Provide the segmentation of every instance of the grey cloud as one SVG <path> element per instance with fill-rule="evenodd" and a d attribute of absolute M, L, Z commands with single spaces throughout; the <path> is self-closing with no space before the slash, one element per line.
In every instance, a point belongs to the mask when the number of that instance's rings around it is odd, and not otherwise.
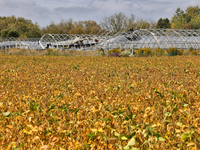
<path fill-rule="evenodd" d="M 63 7 L 59 7 L 59 8 L 54 9 L 52 13 L 54 13 L 59 14 L 61 19 L 65 19 L 66 20 L 70 18 L 71 18 L 75 21 L 84 20 L 97 20 L 101 19 L 97 16 L 99 16 L 99 11 L 95 9 L 91 8 L 77 7 L 73 7 L 67 8 Z"/>
<path fill-rule="evenodd" d="M 48 8 L 44 7 L 42 7 L 34 2 L 32 1 L 22 0 L 16 1 L 18 0 L 9 0 L 3 1 L 5 0 L 0 0 L 0 12 L 1 16 L 10 16 L 14 15 L 17 17 L 24 17 L 24 18 L 32 20 L 35 24 L 36 21 L 40 26 L 45 26 L 51 22 L 49 21 L 53 21 L 55 17 L 56 18 L 59 18 L 59 15 L 51 12 Z M 60 19 L 56 20 L 59 21 L 60 21 Z"/>
<path fill-rule="evenodd" d="M 0 0 L 0 12 L 1 16 L 9 16 L 14 15 L 18 17 L 22 17 L 33 20 L 33 22 L 38 22 L 42 26 L 46 26 L 52 21 L 59 23 L 61 19 L 67 20 L 71 18 L 76 21 L 81 20 L 94 20 L 100 22 L 104 17 L 109 16 L 115 13 L 124 12 L 128 17 L 131 14 L 135 14 L 139 18 L 148 19 L 152 19 L 156 21 L 160 18 L 164 18 L 168 17 L 170 20 L 178 7 L 184 10 L 191 5 L 195 6 L 200 4 L 200 0 Z"/>
<path fill-rule="evenodd" d="M 72 7 L 68 8 L 62 7 L 61 7 L 54 9 L 53 12 L 60 13 L 71 13 L 72 15 L 72 13 L 80 15 L 84 14 L 82 15 L 90 13 L 94 13 L 96 11 L 94 9 L 90 9 L 82 7 Z"/>

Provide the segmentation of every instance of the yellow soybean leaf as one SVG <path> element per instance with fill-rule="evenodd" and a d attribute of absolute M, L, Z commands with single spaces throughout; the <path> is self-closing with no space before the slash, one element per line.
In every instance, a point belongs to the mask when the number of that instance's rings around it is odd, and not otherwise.
<path fill-rule="evenodd" d="M 66 133 L 67 131 L 68 130 L 64 130 L 60 133 Z"/>
<path fill-rule="evenodd" d="M 100 133 L 104 132 L 102 128 L 101 128 L 97 130 L 99 131 L 97 132 L 102 132 Z"/>
<path fill-rule="evenodd" d="M 121 140 L 127 140 L 128 138 L 124 136 L 123 137 L 122 135 Z"/>
<path fill-rule="evenodd" d="M 184 132 L 181 136 L 180 138 L 186 140 L 190 138 L 191 136 L 190 132 Z"/>
<path fill-rule="evenodd" d="M 95 129 L 89 129 L 93 132 L 97 132 L 99 130 Z"/>
<path fill-rule="evenodd" d="M 195 143 L 191 143 L 187 144 L 188 147 L 193 146 L 195 146 Z"/>
<path fill-rule="evenodd" d="M 10 112 L 6 112 L 2 113 L 4 116 L 8 117 L 10 114 Z"/>
<path fill-rule="evenodd" d="M 48 150 L 50 148 L 46 145 L 42 145 L 44 146 L 40 147 L 41 150 Z"/>
<path fill-rule="evenodd" d="M 14 128 L 13 127 L 12 125 L 7 125 L 6 127 L 10 129 Z"/>
<path fill-rule="evenodd" d="M 33 132 L 37 132 L 39 131 L 35 128 L 33 128 L 32 130 Z"/>
<path fill-rule="evenodd" d="M 3 104 L 4 103 L 0 102 L 0 108 L 3 108 Z"/>

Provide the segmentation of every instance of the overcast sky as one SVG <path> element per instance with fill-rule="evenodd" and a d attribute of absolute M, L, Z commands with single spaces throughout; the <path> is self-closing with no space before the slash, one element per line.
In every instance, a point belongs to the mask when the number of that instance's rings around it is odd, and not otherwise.
<path fill-rule="evenodd" d="M 94 20 L 99 23 L 104 17 L 112 15 L 116 13 L 122 12 L 126 14 L 126 16 L 130 17 L 130 14 L 135 14 L 136 17 L 146 19 L 151 19 L 156 21 L 160 18 L 167 18 L 171 19 L 175 12 L 178 7 L 184 10 L 189 6 L 195 6 L 200 5 L 200 0 L 0 0 L 0 16 L 10 16 L 14 15 L 17 17 L 23 17 L 31 20 L 35 23 L 36 22 L 42 27 L 50 24 L 53 20 L 55 23 L 59 23 L 62 20 L 60 19 L 67 20 L 71 18 L 75 21 L 84 20 Z"/>

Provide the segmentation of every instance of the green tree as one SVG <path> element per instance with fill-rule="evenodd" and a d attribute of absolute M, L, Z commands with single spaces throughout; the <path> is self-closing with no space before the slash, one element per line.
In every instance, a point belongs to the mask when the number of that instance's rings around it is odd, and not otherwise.
<path fill-rule="evenodd" d="M 59 24 L 55 24 L 54 22 L 51 22 L 51 24 L 43 28 L 42 27 L 41 33 L 43 34 L 47 33 L 54 34 L 67 34 L 70 30 L 74 29 L 74 23 L 72 19 L 70 19 L 66 21 L 62 20 L 61 21 Z"/>
<path fill-rule="evenodd" d="M 1 30 L 1 37 L 8 37 L 9 30 L 8 29 L 5 29 Z"/>
<path fill-rule="evenodd" d="M 0 29 L 1 37 L 19 37 L 21 34 L 21 36 L 32 37 L 41 37 L 41 31 L 39 25 L 37 23 L 33 24 L 31 20 L 26 19 L 22 17 L 15 18 L 17 17 L 13 16 L 10 16 L 12 17 L 0 17 Z"/>
<path fill-rule="evenodd" d="M 87 21 L 83 21 L 85 33 L 88 34 L 97 34 L 101 29 L 100 25 L 96 23 L 98 22 L 91 20 L 85 20 Z"/>
<path fill-rule="evenodd" d="M 136 26 L 137 24 L 136 29 L 147 29 L 151 28 L 151 23 L 147 20 L 141 19 L 137 19 L 136 22 Z"/>
<path fill-rule="evenodd" d="M 73 21 L 74 20 L 70 19 L 66 21 L 62 20 L 61 21 L 60 23 L 56 24 L 53 22 L 48 26 L 44 27 L 41 32 L 43 34 L 47 33 L 54 34 L 94 34 L 98 33 L 101 29 L 100 25 L 96 22 L 92 20 L 80 21 L 73 22 Z"/>
<path fill-rule="evenodd" d="M 27 36 L 25 37 L 34 38 L 40 38 L 41 36 L 41 31 L 39 26 L 36 22 L 35 24 L 29 24 L 27 27 L 26 33 L 25 31 L 24 34 L 21 35 L 23 35 Z"/>
<path fill-rule="evenodd" d="M 176 11 L 173 17 L 172 18 L 172 22 L 171 20 L 172 26 L 171 24 L 172 28 L 177 29 L 200 29 L 199 17 L 200 15 L 200 10 L 199 6 L 191 6 L 187 8 L 186 11 L 184 11 L 179 8 Z"/>
<path fill-rule="evenodd" d="M 9 30 L 8 35 L 6 36 L 11 37 L 19 37 L 19 35 L 20 35 L 18 31 L 14 30 Z"/>
<path fill-rule="evenodd" d="M 84 30 L 82 30 L 84 29 L 79 26 L 75 27 L 77 28 L 72 29 L 67 33 L 70 34 L 85 34 Z"/>
<path fill-rule="evenodd" d="M 164 19 L 163 20 L 163 28 L 166 29 L 171 27 L 171 26 L 170 22 L 168 18 Z"/>
<path fill-rule="evenodd" d="M 191 25 L 192 29 L 200 29 L 200 14 L 196 16 L 191 19 Z"/>
<path fill-rule="evenodd" d="M 156 26 L 156 28 L 161 28 L 165 29 L 170 28 L 171 25 L 169 19 L 168 18 L 164 19 L 160 18 L 157 23 Z"/>
<path fill-rule="evenodd" d="M 162 18 L 160 18 L 157 23 L 156 26 L 156 28 L 162 28 L 163 26 L 163 22 Z"/>
<path fill-rule="evenodd" d="M 53 22 L 51 22 L 50 25 L 46 26 L 47 27 L 42 30 L 45 30 L 46 33 L 54 34 L 58 34 L 58 32 L 57 25 Z M 44 34 L 44 33 L 43 32 L 43 34 Z"/>

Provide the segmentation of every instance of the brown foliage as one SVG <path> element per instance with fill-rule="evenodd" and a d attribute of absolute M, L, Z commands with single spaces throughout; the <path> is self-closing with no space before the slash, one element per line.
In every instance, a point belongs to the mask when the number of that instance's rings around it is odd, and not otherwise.
<path fill-rule="evenodd" d="M 12 149 L 16 148 L 23 149 L 118 149 L 121 147 L 128 149 L 134 147 L 140 149 L 200 149 L 200 112 L 200 94 L 200 75 L 199 68 L 200 64 L 199 57 L 195 56 L 171 57 L 134 58 L 80 57 L 55 57 L 45 56 L 41 57 L 7 56 L 0 56 L 0 149 Z"/>

